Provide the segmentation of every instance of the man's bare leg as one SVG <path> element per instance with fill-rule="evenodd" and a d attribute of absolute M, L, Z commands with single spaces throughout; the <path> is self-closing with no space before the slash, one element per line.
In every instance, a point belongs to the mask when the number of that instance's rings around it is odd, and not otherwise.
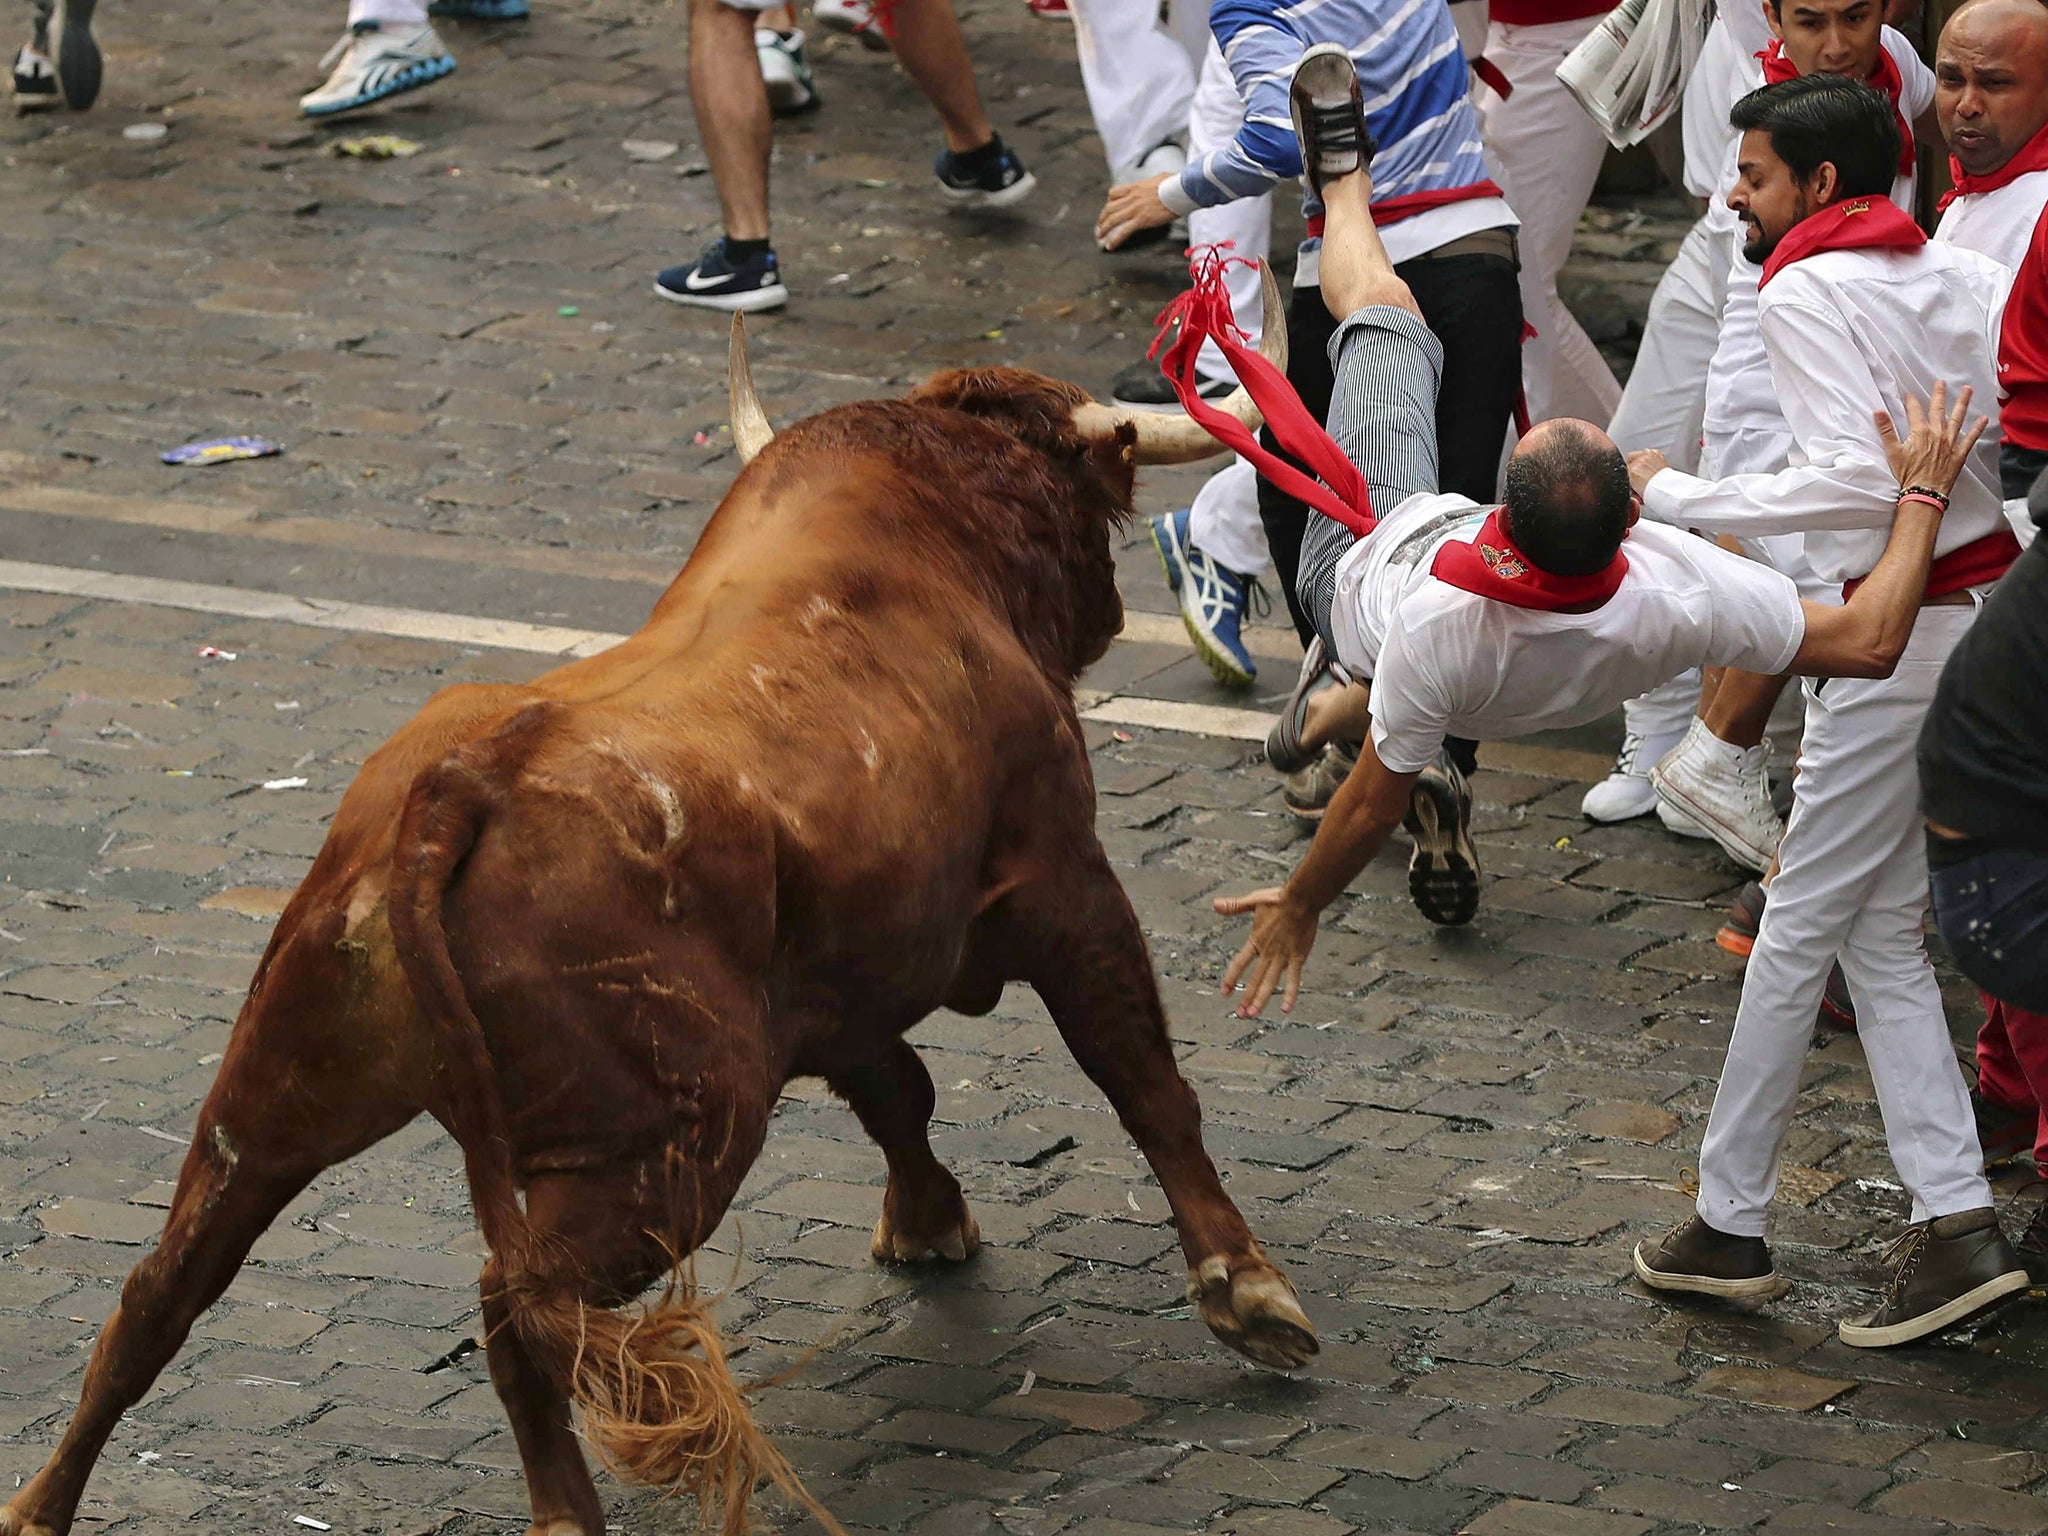
<path fill-rule="evenodd" d="M 1699 715 L 1709 731 L 1722 741 L 1745 750 L 1762 743 L 1771 715 L 1790 679 L 1786 676 L 1753 673 L 1730 667 Z"/>
<path fill-rule="evenodd" d="M 947 148 L 960 154 L 989 144 L 995 135 L 978 94 L 973 66 L 950 0 L 895 0 L 891 45 L 897 60 L 939 116 Z"/>
<path fill-rule="evenodd" d="M 1374 306 L 1389 306 L 1404 309 L 1420 318 L 1420 311 L 1408 286 L 1395 274 L 1370 212 L 1372 183 L 1369 171 L 1362 170 L 1327 182 L 1323 188 L 1325 227 L 1320 264 L 1320 281 L 1325 302 L 1332 315 L 1340 321 L 1362 309 Z"/>
<path fill-rule="evenodd" d="M 734 8 L 717 0 L 692 0 L 689 75 L 693 110 L 718 194 L 727 235 L 736 240 L 766 240 L 769 236 L 768 177 L 772 127 L 768 100 L 754 46 L 755 13 Z"/>

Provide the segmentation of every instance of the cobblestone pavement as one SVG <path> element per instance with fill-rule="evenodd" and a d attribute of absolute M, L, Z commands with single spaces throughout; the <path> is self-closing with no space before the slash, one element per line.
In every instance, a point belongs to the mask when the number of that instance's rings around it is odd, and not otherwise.
<path fill-rule="evenodd" d="M 916 1035 L 940 1089 L 938 1145 L 974 1200 L 988 1247 L 956 1273 L 884 1272 L 865 1257 L 882 1165 L 841 1107 L 800 1085 L 707 1266 L 747 1369 L 763 1375 L 823 1346 L 759 1411 L 850 1530 L 1132 1536 L 1160 1530 L 1326 1536 L 1349 1530 L 1617 1536 L 1760 1528 L 1779 1536 L 2048 1528 L 2048 1336 L 2027 1304 L 1945 1345 L 1871 1356 L 1835 1344 L 1831 1319 L 1866 1301 L 1902 1209 L 1854 1037 L 1826 1036 L 1813 1052 L 1778 1227 L 1792 1295 L 1758 1312 L 1655 1304 L 1625 1279 L 1629 1244 L 1676 1215 L 1736 1003 L 1735 966 L 1710 941 L 1735 869 L 1650 827 L 1589 828 L 1574 812 L 1602 734 L 1491 749 L 1477 787 L 1488 890 L 1471 930 L 1435 933 L 1406 904 L 1397 854 L 1377 862 L 1330 925 L 1297 1015 L 1248 1025 L 1212 995 L 1235 934 L 1206 897 L 1283 873 L 1300 842 L 1243 740 L 1094 723 L 1103 834 L 1145 921 L 1215 1152 L 1255 1229 L 1298 1281 L 1326 1345 L 1314 1368 L 1284 1379 L 1240 1364 L 1188 1318 L 1159 1193 L 1027 993 L 980 1020 L 936 1017 Z M 338 16 L 267 2 L 222 10 L 113 8 L 107 100 L 91 117 L 0 124 L 0 558 L 546 624 L 630 629 L 728 481 L 719 322 L 658 305 L 648 278 L 707 239 L 714 208 L 682 96 L 681 8 L 582 2 L 504 32 L 449 28 L 461 73 L 377 122 L 427 146 L 404 162 L 345 161 L 289 113 Z M 39 1464 L 68 1412 L 89 1338 L 159 1223 L 184 1139 L 258 952 L 357 763 L 437 686 L 540 671 L 536 655 L 18 591 L 0 592 L 0 1495 Z M 513 1446 L 471 1340 L 480 1251 L 451 1143 L 424 1122 L 320 1180 L 282 1219 L 108 1452 L 80 1529 L 290 1532 L 299 1514 L 349 1533 L 474 1535 L 524 1525 Z M 779 133 L 778 240 L 797 299 L 755 329 L 763 391 L 785 417 L 897 387 L 946 362 L 1008 360 L 1105 387 L 1175 283 L 1166 258 L 1100 258 L 1083 241 L 1100 175 L 1064 32 L 993 0 L 967 13 L 993 113 L 1047 184 L 1015 221 L 945 219 L 926 178 L 933 134 L 886 62 L 828 43 L 818 60 L 827 109 Z M 1087 679 L 1093 697 L 1241 708 L 1185 656 L 1147 548 L 1123 552 L 1134 633 Z M 1593 218 L 1567 286 L 1619 353 L 1684 212 Z M 283 458 L 192 473 L 159 467 L 155 449 L 213 431 L 265 431 L 289 444 Z M 690 1511 L 607 1484 L 618 1530 L 685 1529 Z M 1272 687 L 1291 674 L 1286 637 L 1262 630 Z M 1192 470 L 1147 482 L 1150 510 L 1186 494 Z M 625 140 L 678 143 L 666 160 L 628 159 Z M 120 136 L 143 119 L 171 124 L 155 147 Z"/>

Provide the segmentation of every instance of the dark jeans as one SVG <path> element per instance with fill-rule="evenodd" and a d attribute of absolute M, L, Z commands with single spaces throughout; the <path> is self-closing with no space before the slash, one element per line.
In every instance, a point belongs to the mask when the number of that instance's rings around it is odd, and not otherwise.
<path fill-rule="evenodd" d="M 2048 451 L 2026 448 L 2007 441 L 2000 446 L 2000 466 L 2003 496 L 2009 500 L 2027 497 L 2035 482 L 2048 468 Z"/>
<path fill-rule="evenodd" d="M 1939 929 L 1964 973 L 1991 996 L 2035 1013 L 2048 1013 L 2048 854 L 2008 846 L 1991 848 L 1955 863 L 1930 867 L 1932 904 Z"/>

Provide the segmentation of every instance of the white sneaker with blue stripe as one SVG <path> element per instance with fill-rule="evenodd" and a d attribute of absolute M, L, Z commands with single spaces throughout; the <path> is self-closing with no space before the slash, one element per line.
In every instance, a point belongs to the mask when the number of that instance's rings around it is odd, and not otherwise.
<path fill-rule="evenodd" d="M 324 85 L 300 99 L 301 113 L 312 118 L 352 110 L 429 84 L 453 72 L 457 65 L 429 24 L 409 31 L 386 30 L 377 22 L 364 22 L 351 27 L 322 60 L 322 68 L 334 67 Z"/>
<path fill-rule="evenodd" d="M 1149 519 L 1149 528 L 1171 589 L 1177 594 L 1185 627 L 1198 654 L 1215 677 L 1227 686 L 1246 689 L 1256 681 L 1256 666 L 1241 637 L 1241 628 L 1254 594 L 1259 590 L 1255 581 L 1227 569 L 1189 541 L 1191 510 Z"/>

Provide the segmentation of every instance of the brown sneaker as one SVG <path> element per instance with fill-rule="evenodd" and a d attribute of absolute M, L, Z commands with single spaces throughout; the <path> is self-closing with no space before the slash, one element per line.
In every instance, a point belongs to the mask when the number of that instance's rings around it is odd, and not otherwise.
<path fill-rule="evenodd" d="M 1638 1243 L 1633 1259 L 1636 1276 L 1645 1284 L 1657 1290 L 1692 1293 L 1732 1300 L 1763 1300 L 1777 1295 L 1783 1287 L 1764 1239 L 1723 1233 L 1695 1214 L 1654 1242 Z"/>
<path fill-rule="evenodd" d="M 1376 147 L 1368 126 L 1356 69 L 1347 49 L 1336 43 L 1321 43 L 1308 48 L 1297 62 L 1290 83 L 1290 110 L 1303 161 L 1304 176 L 1319 199 L 1327 182 L 1369 167 Z"/>
<path fill-rule="evenodd" d="M 1356 744 L 1333 743 L 1306 767 L 1288 775 L 1283 784 L 1282 798 L 1285 808 L 1300 821 L 1310 824 L 1319 822 L 1332 799 L 1358 761 L 1359 748 Z"/>
<path fill-rule="evenodd" d="M 1855 1348 L 1883 1348 L 1910 1342 L 1951 1327 L 2030 1285 L 2028 1271 L 1998 1226 L 1994 1210 L 1985 1208 L 1910 1226 L 1884 1250 L 1884 1259 L 1894 1270 L 1880 1307 L 1858 1321 L 1843 1320 L 1838 1326 L 1840 1341 Z"/>

